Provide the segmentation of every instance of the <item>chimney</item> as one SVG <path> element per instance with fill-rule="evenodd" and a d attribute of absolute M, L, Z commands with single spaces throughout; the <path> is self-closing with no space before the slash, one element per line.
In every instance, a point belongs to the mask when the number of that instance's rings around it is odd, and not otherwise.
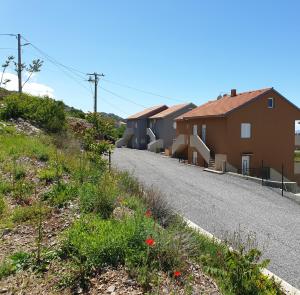
<path fill-rule="evenodd" d="M 231 89 L 231 97 L 233 97 L 237 95 L 237 93 L 236 89 Z"/>

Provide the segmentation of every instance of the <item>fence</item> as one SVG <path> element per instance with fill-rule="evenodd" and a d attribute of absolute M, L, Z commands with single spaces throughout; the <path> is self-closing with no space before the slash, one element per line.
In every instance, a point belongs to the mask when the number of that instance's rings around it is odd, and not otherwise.
<path fill-rule="evenodd" d="M 240 174 L 246 175 L 248 176 L 255 177 L 267 180 L 270 179 L 270 167 L 261 167 L 257 168 L 253 168 L 243 169 L 238 169 L 237 173 Z"/>

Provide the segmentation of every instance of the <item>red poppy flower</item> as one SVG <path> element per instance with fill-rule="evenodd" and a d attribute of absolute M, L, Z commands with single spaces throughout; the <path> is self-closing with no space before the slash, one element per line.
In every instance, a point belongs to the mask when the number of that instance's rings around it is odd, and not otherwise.
<path fill-rule="evenodd" d="M 181 272 L 179 271 L 175 271 L 174 273 L 174 277 L 177 278 L 181 276 Z"/>
<path fill-rule="evenodd" d="M 150 218 L 152 214 L 150 209 L 149 209 L 145 212 L 145 216 L 149 218 Z"/>
<path fill-rule="evenodd" d="M 155 240 L 151 238 L 147 238 L 145 242 L 149 247 L 153 247 L 155 244 Z"/>

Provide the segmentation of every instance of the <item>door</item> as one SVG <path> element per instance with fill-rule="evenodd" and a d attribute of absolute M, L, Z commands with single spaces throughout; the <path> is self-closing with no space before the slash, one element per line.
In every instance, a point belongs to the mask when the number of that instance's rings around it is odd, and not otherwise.
<path fill-rule="evenodd" d="M 193 135 L 198 135 L 197 125 L 193 125 Z"/>
<path fill-rule="evenodd" d="M 193 165 L 197 165 L 197 152 L 195 151 L 193 151 L 192 159 L 192 163 Z"/>
<path fill-rule="evenodd" d="M 202 140 L 205 144 L 206 142 L 206 125 L 204 125 L 206 124 L 202 125 L 202 134 L 201 132 L 202 138 Z"/>
<path fill-rule="evenodd" d="M 250 161 L 250 156 L 242 156 L 242 174 L 245 175 L 249 175 Z"/>

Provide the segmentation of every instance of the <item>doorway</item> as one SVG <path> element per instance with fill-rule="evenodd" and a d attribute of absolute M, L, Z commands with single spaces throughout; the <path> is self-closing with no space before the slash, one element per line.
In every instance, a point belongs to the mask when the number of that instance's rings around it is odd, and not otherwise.
<path fill-rule="evenodd" d="M 242 156 L 242 174 L 245 175 L 249 175 L 250 163 L 250 157 L 249 155 L 246 155 Z"/>

